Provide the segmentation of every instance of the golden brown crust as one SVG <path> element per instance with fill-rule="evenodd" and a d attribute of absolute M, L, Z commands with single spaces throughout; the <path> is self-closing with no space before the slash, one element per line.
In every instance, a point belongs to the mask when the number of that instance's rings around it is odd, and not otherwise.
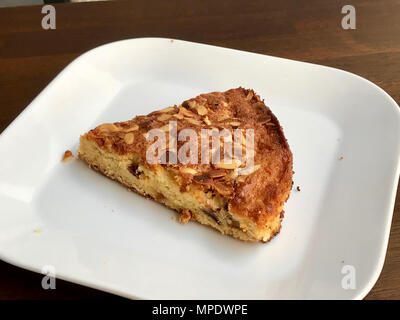
<path fill-rule="evenodd" d="M 146 139 L 146 135 L 149 130 L 157 128 L 168 132 L 168 124 L 170 120 L 177 120 L 178 131 L 185 128 L 194 129 L 199 135 L 201 129 L 229 129 L 232 133 L 235 128 L 248 129 L 254 129 L 254 139 L 255 153 L 254 162 L 257 168 L 256 172 L 241 176 L 234 175 L 235 166 L 227 166 L 211 164 L 170 164 L 160 165 L 179 172 L 182 192 L 195 188 L 212 191 L 221 195 L 229 200 L 229 210 L 234 214 L 249 218 L 258 225 L 265 226 L 269 220 L 282 213 L 284 202 L 288 199 L 292 183 L 292 154 L 278 120 L 254 91 L 241 88 L 221 92 L 214 92 L 206 94 L 202 94 L 195 98 L 185 101 L 180 105 L 153 112 L 146 116 L 138 116 L 129 121 L 101 125 L 86 134 L 87 139 L 95 141 L 98 146 L 121 155 L 138 157 L 150 167 L 159 165 L 149 165 L 146 160 L 146 151 L 151 144 Z M 178 142 L 179 149 L 184 142 Z"/>

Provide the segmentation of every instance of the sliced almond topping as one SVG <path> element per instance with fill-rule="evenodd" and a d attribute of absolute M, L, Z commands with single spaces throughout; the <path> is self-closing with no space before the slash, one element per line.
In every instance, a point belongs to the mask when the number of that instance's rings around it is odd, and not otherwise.
<path fill-rule="evenodd" d="M 236 181 L 239 183 L 241 183 L 245 181 L 246 180 L 246 176 L 239 176 Z"/>
<path fill-rule="evenodd" d="M 201 124 L 202 123 L 198 120 L 190 118 L 185 119 L 190 123 L 195 125 L 200 126 Z"/>
<path fill-rule="evenodd" d="M 139 126 L 137 124 L 133 124 L 133 125 L 126 128 L 121 128 L 120 130 L 123 132 L 128 132 L 135 131 L 139 129 Z"/>
<path fill-rule="evenodd" d="M 247 96 L 246 99 L 250 101 L 253 97 L 253 93 L 254 92 L 250 91 Z"/>
<path fill-rule="evenodd" d="M 194 114 L 190 111 L 187 109 L 183 107 L 180 107 L 179 109 L 179 113 L 183 115 L 185 117 L 193 118 L 194 116 Z"/>
<path fill-rule="evenodd" d="M 169 130 L 169 124 L 167 124 L 159 128 L 159 130 L 166 132 L 170 131 Z"/>
<path fill-rule="evenodd" d="M 208 109 L 204 106 L 203 105 L 199 105 L 197 108 L 197 113 L 202 116 L 207 114 L 208 113 Z"/>
<path fill-rule="evenodd" d="M 197 171 L 195 169 L 188 167 L 183 167 L 185 168 L 181 168 L 180 171 L 182 173 L 190 174 L 193 175 L 197 174 Z"/>
<path fill-rule="evenodd" d="M 217 164 L 215 164 L 216 167 L 222 169 L 235 169 L 237 168 L 241 165 L 241 161 L 237 159 L 233 159 L 232 162 L 233 163 L 225 163 L 221 162 Z"/>
<path fill-rule="evenodd" d="M 241 123 L 238 121 L 233 121 L 229 123 L 231 126 L 239 126 Z"/>
<path fill-rule="evenodd" d="M 226 176 L 226 171 L 220 170 L 212 170 L 207 173 L 211 178 L 218 178 Z"/>
<path fill-rule="evenodd" d="M 188 101 L 187 104 L 190 108 L 196 108 L 197 102 L 194 100 L 190 100 L 192 101 Z"/>
<path fill-rule="evenodd" d="M 195 181 L 201 184 L 208 184 L 210 182 L 211 178 L 207 175 L 195 175 L 194 178 Z"/>
<path fill-rule="evenodd" d="M 138 130 L 139 126 L 136 124 L 135 124 L 131 126 L 130 131 L 134 131 Z"/>
<path fill-rule="evenodd" d="M 207 116 L 206 115 L 203 119 L 203 120 L 207 125 L 211 125 L 211 122 Z"/>
<path fill-rule="evenodd" d="M 213 183 L 213 186 L 217 192 L 218 192 L 222 195 L 226 197 L 229 197 L 232 193 L 232 188 L 223 183 L 217 181 Z"/>
<path fill-rule="evenodd" d="M 102 132 L 115 132 L 120 130 L 117 126 L 111 123 L 106 123 L 101 125 L 97 128 Z"/>
<path fill-rule="evenodd" d="M 259 117 L 257 120 L 258 122 L 262 124 L 267 123 L 271 121 L 271 118 L 268 116 L 261 116 L 263 117 Z"/>
<path fill-rule="evenodd" d="M 178 118 L 176 119 L 181 120 L 185 117 L 180 113 L 176 114 L 174 114 L 173 117 Z"/>
<path fill-rule="evenodd" d="M 238 176 L 238 169 L 236 169 L 232 170 L 229 174 L 228 177 L 233 180 L 237 178 Z"/>
<path fill-rule="evenodd" d="M 127 133 L 124 137 L 124 142 L 127 144 L 132 144 L 134 141 L 134 134 L 132 133 Z"/>
<path fill-rule="evenodd" d="M 238 169 L 237 171 L 239 175 L 247 175 L 251 174 L 256 171 L 260 168 L 260 165 L 254 165 L 254 166 L 247 168 L 242 169 Z"/>
<path fill-rule="evenodd" d="M 165 108 L 159 111 L 159 112 L 163 113 L 167 113 L 174 110 L 174 107 L 169 107 Z"/>
<path fill-rule="evenodd" d="M 169 119 L 173 116 L 172 115 L 165 113 L 161 115 L 156 119 L 159 121 L 164 121 Z"/>
<path fill-rule="evenodd" d="M 218 121 L 223 121 L 230 118 L 231 117 L 227 114 L 222 114 L 218 117 Z"/>

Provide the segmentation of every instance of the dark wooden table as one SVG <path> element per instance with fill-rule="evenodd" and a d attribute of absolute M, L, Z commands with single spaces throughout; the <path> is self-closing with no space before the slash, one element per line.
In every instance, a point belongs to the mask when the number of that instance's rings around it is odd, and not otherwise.
<path fill-rule="evenodd" d="M 356 9 L 357 30 L 343 30 L 341 26 L 341 8 L 349 2 L 340 0 L 267 1 L 263 0 L 251 1 L 226 0 L 222 1 L 148 0 L 144 1 L 115 1 L 56 5 L 56 30 L 43 30 L 41 26 L 41 7 L 0 8 L 0 132 L 4 129 L 54 77 L 68 64 L 79 55 L 92 48 L 116 40 L 139 37 L 162 37 L 182 39 L 321 64 L 339 68 L 355 73 L 372 81 L 381 87 L 400 104 L 400 0 L 351 0 Z M 57 280 L 57 289 L 44 291 L 41 287 L 42 276 L 4 263 L 0 261 L 0 299 L 107 299 L 116 297 L 102 292 Z M 400 299 L 400 204 L 398 191 L 386 261 L 381 276 L 367 298 L 372 299 Z"/>

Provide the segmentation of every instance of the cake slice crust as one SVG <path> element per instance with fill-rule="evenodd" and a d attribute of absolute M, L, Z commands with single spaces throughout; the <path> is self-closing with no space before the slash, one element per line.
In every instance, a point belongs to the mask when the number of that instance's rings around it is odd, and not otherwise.
<path fill-rule="evenodd" d="M 80 141 L 79 158 L 85 161 L 94 169 L 140 194 L 163 204 L 179 213 L 179 221 L 183 223 L 193 220 L 212 227 L 223 233 L 245 241 L 268 241 L 279 232 L 283 215 L 283 205 L 288 198 L 292 184 L 292 155 L 278 120 L 253 91 L 240 88 L 200 95 L 177 106 L 170 107 L 142 116 L 138 116 L 129 121 L 103 124 L 81 136 Z M 213 130 L 253 129 L 254 133 L 254 165 L 246 171 L 243 163 L 185 163 L 170 161 L 166 163 L 149 163 L 148 150 L 154 141 L 149 141 L 149 133 L 153 129 L 169 132 L 172 121 L 176 121 L 178 134 L 185 129 L 190 129 L 201 137 L 202 129 Z M 164 156 L 167 161 L 173 158 L 167 148 Z M 176 151 L 180 150 L 186 141 L 178 141 Z M 201 158 L 201 147 L 197 154 Z M 167 144 L 172 143 L 169 136 Z M 244 148 L 247 140 L 243 140 Z"/>

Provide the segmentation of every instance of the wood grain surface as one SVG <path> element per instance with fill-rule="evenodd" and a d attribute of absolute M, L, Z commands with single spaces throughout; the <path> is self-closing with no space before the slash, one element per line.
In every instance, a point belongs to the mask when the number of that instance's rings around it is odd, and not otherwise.
<path fill-rule="evenodd" d="M 400 99 L 400 0 L 352 0 L 351 4 L 357 9 L 357 30 L 343 30 L 341 26 L 341 8 L 350 2 L 341 0 L 265 1 L 261 0 L 251 1 L 226 0 L 220 1 L 148 0 L 144 1 L 114 1 L 55 5 L 57 22 L 56 30 L 43 30 L 41 26 L 41 6 L 0 8 L 0 132 L 4 129 L 57 74 L 76 57 L 94 47 L 116 40 L 139 37 L 163 37 L 187 40 L 321 64 L 350 71 L 368 79 L 384 89 L 399 103 Z M 0 299 L 113 299 L 118 298 L 102 292 L 57 280 L 57 290 L 42 290 L 41 285 L 42 276 L 10 265 L 0 261 Z M 400 204 L 398 191 L 386 260 L 380 278 L 366 299 L 400 299 Z"/>

